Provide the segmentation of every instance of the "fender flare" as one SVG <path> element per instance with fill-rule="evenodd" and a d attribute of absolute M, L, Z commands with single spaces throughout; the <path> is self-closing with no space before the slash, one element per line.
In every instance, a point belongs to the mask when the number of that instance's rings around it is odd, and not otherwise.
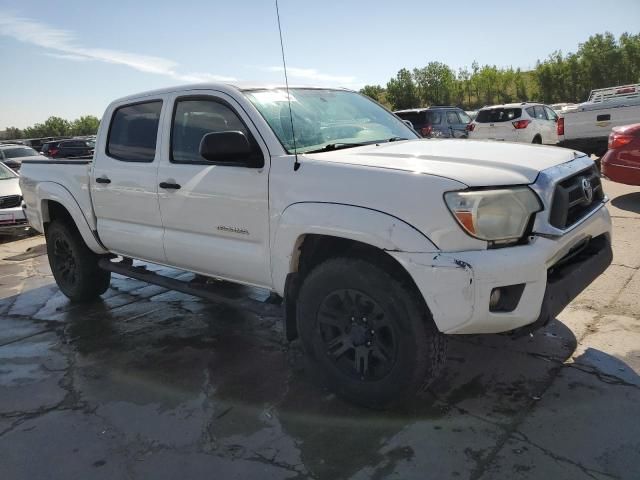
<path fill-rule="evenodd" d="M 304 202 L 290 205 L 283 211 L 273 234 L 271 253 L 271 271 L 274 290 L 280 295 L 284 295 L 287 275 L 295 271 L 298 258 L 298 249 L 304 236 L 310 234 L 318 234 L 353 240 L 390 252 L 433 252 L 439 250 L 427 237 L 413 226 L 394 216 L 380 211 L 347 204 L 312 202 Z"/>
<path fill-rule="evenodd" d="M 81 209 L 78 203 L 70 192 L 60 184 L 52 182 L 40 182 L 36 187 L 36 196 L 39 202 L 39 209 L 41 217 L 39 220 L 40 228 L 44 233 L 44 224 L 50 220 L 47 204 L 48 201 L 54 201 L 62 205 L 69 213 L 82 237 L 89 249 L 98 254 L 104 254 L 108 252 L 96 237 Z"/>

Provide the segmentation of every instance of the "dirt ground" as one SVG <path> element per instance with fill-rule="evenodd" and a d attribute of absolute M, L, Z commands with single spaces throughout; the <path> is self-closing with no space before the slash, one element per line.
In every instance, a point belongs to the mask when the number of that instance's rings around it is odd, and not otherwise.
<path fill-rule="evenodd" d="M 451 339 L 447 369 L 427 392 L 402 411 L 376 412 L 355 407 L 318 388 L 308 379 L 298 349 L 283 342 L 279 317 L 234 310 L 116 275 L 103 301 L 85 306 L 70 304 L 54 285 L 40 237 L 0 244 L 0 479 L 265 479 L 296 478 L 339 479 L 583 479 L 639 479 L 640 470 L 640 189 L 605 182 L 614 224 L 614 264 L 546 329 L 517 340 L 502 335 L 460 336 Z M 264 293 L 221 284 L 236 293 L 260 296 Z"/>

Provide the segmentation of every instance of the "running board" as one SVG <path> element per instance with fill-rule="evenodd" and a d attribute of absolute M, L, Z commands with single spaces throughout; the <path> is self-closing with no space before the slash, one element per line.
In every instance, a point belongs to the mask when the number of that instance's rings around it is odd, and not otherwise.
<path fill-rule="evenodd" d="M 99 262 L 99 267 L 105 270 L 138 280 L 208 300 L 212 302 L 252 312 L 262 316 L 282 316 L 281 306 L 272 301 L 272 295 L 265 301 L 260 301 L 247 296 L 238 297 L 231 297 L 215 290 L 215 286 L 207 284 L 201 285 L 164 276 L 148 270 L 143 266 L 133 266 L 126 261 L 122 262 L 113 262 L 106 258 L 101 258 Z"/>

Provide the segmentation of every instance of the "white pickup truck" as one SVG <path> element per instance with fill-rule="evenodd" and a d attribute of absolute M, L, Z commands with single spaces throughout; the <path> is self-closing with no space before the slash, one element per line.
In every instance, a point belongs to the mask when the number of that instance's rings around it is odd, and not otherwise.
<path fill-rule="evenodd" d="M 117 100 L 108 107 L 100 124 L 93 161 L 47 160 L 23 162 L 21 184 L 30 225 L 46 235 L 50 266 L 61 291 L 73 301 L 89 301 L 107 291 L 112 271 L 204 297 L 225 300 L 208 286 L 163 277 L 131 263 L 135 259 L 270 290 L 276 299 L 284 299 L 284 329 L 288 339 L 300 338 L 311 367 L 332 390 L 362 405 L 383 406 L 401 400 L 431 382 L 445 360 L 446 335 L 530 331 L 549 322 L 611 263 L 610 220 L 601 183 L 592 159 L 573 151 L 555 147 L 462 140 L 424 139 L 392 113 L 358 93 L 341 89 L 295 88 L 241 88 L 223 83 L 157 90 Z"/>
<path fill-rule="evenodd" d="M 565 109 L 559 112 L 561 116 L 558 127 L 559 145 L 568 148 L 572 148 L 598 156 L 602 156 L 607 150 L 608 137 L 614 127 L 623 126 L 640 122 L 640 84 L 634 84 L 592 90 L 586 102 Z"/>

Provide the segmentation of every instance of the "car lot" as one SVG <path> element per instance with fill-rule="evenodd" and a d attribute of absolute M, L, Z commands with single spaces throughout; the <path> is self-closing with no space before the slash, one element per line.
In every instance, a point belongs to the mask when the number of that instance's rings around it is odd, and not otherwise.
<path fill-rule="evenodd" d="M 309 380 L 297 346 L 283 343 L 278 311 L 270 306 L 259 312 L 237 311 L 122 277 L 115 278 L 102 303 L 73 306 L 59 292 L 51 276 L 40 236 L 0 246 L 0 460 L 3 478 L 212 478 L 436 478 L 440 479 L 595 478 L 636 478 L 640 467 L 640 335 L 640 189 L 605 182 L 614 224 L 614 265 L 545 330 L 516 340 L 504 335 L 462 336 L 451 339 L 447 369 L 425 394 L 401 410 L 379 412 L 358 408 L 322 391 Z M 220 283 L 220 288 L 245 293 L 242 288 Z M 266 293 L 252 289 L 253 297 L 264 299 Z"/>

